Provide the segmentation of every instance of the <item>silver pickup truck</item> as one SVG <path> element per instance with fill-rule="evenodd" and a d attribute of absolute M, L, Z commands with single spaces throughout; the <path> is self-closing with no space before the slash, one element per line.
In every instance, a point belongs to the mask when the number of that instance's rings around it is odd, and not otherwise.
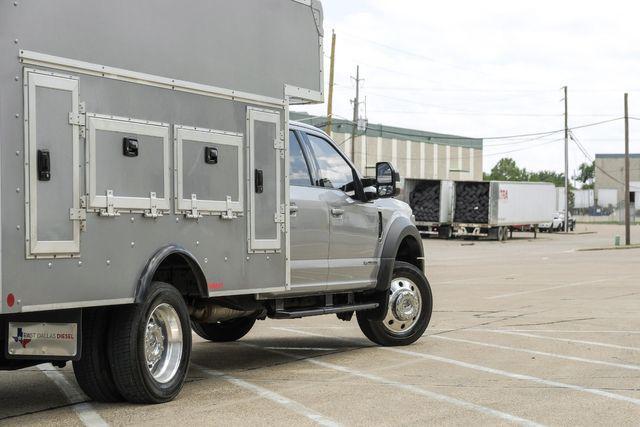
<path fill-rule="evenodd" d="M 430 321 L 433 300 L 424 271 L 423 246 L 407 205 L 394 199 L 398 174 L 388 162 L 376 164 L 376 178 L 364 178 L 325 133 L 301 123 L 289 123 L 289 105 L 323 102 L 322 4 L 315 0 L 255 0 L 239 2 L 148 0 L 135 1 L 61 0 L 54 2 L 24 0 L 0 4 L 0 369 L 17 369 L 48 362 L 60 367 L 72 361 L 77 381 L 88 396 L 98 401 L 167 402 L 180 392 L 188 370 L 193 331 L 211 342 L 241 339 L 261 318 L 290 319 L 330 313 L 349 321 L 354 314 L 366 337 L 381 345 L 407 345 L 419 339 Z"/>

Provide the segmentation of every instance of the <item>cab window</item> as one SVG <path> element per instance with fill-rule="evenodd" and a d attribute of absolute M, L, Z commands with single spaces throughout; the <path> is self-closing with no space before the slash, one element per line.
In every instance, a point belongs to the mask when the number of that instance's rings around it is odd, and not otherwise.
<path fill-rule="evenodd" d="M 332 145 L 326 140 L 311 134 L 307 134 L 310 148 L 317 163 L 318 171 L 318 175 L 316 185 L 322 187 L 338 189 L 347 192 L 353 192 L 353 174 L 352 169 L 348 163 Z"/>
<path fill-rule="evenodd" d="M 290 173 L 290 185 L 299 186 L 304 186 L 308 187 L 312 186 L 312 183 L 307 162 L 303 153 L 295 132 L 290 131 L 289 136 Z"/>

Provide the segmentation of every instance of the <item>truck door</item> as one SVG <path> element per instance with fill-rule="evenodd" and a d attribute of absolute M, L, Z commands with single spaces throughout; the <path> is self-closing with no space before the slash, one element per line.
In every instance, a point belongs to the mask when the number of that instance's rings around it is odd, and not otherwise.
<path fill-rule="evenodd" d="M 290 216 L 291 238 L 291 288 L 310 292 L 326 290 L 328 273 L 329 235 L 329 213 L 328 206 L 323 197 L 325 190 L 319 187 L 313 186 L 308 162 L 299 142 L 296 133 L 291 131 L 289 135 Z"/>
<path fill-rule="evenodd" d="M 248 213 L 249 217 L 248 226 L 248 240 L 249 252 L 274 252 L 282 250 L 282 237 L 285 227 L 285 219 L 283 199 L 283 185 L 284 181 L 282 176 L 284 156 L 284 135 L 281 131 L 281 112 L 273 110 L 267 110 L 249 107 L 247 111 L 249 163 L 248 172 Z"/>
<path fill-rule="evenodd" d="M 25 108 L 25 172 L 26 254 L 27 258 L 44 257 L 67 257 L 79 255 L 80 245 L 80 190 L 79 129 L 80 105 L 78 99 L 78 79 L 73 77 L 27 69 L 24 74 Z"/>
<path fill-rule="evenodd" d="M 324 189 L 323 199 L 328 203 L 330 222 L 329 264 L 328 288 L 333 291 L 374 286 L 377 280 L 377 276 L 379 260 L 375 257 L 379 243 L 379 225 L 380 217 L 378 209 L 373 203 L 364 203 L 353 198 L 353 181 L 352 168 L 343 156 L 328 140 L 307 132 L 307 139 L 316 164 L 317 173 L 316 184 Z"/>

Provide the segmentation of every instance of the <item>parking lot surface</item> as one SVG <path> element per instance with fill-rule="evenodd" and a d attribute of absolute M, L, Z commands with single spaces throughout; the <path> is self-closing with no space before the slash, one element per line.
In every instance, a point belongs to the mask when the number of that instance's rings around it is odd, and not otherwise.
<path fill-rule="evenodd" d="M 208 343 L 195 336 L 190 373 L 181 395 L 174 401 L 163 405 L 102 404 L 88 401 L 77 386 L 70 366 L 60 371 L 49 364 L 13 372 L 0 372 L 0 422 L 7 425 L 159 425 L 191 424 L 218 425 L 420 425 L 428 424 L 471 425 L 519 424 L 524 425 L 638 425 L 640 421 L 640 249 L 593 251 L 579 250 L 612 245 L 615 235 L 623 235 L 623 227 L 611 225 L 579 225 L 576 234 L 541 234 L 535 241 L 529 233 L 518 233 L 508 242 L 425 239 L 426 269 L 434 294 L 434 314 L 425 336 L 412 346 L 391 348 L 376 347 L 362 335 L 355 320 L 344 322 L 331 315 L 297 320 L 260 322 L 244 339 L 234 343 Z M 640 227 L 633 227 L 632 241 L 640 241 Z"/>

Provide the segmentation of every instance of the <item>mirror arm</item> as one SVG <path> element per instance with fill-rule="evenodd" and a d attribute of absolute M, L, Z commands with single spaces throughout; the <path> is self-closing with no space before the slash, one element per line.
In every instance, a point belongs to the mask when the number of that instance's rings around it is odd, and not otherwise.
<path fill-rule="evenodd" d="M 366 202 L 368 200 L 367 199 L 362 182 L 359 177 L 355 169 L 356 168 L 352 168 L 352 174 L 354 186 L 354 190 L 356 199 L 362 201 Z"/>

